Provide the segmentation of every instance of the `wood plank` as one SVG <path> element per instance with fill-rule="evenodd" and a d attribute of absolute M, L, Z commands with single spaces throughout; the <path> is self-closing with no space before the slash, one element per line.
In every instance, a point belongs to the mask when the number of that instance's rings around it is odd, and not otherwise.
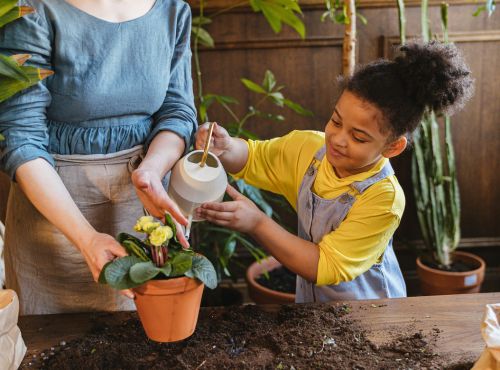
<path fill-rule="evenodd" d="M 500 293 L 481 293 L 476 294 L 388 299 L 345 302 L 352 307 L 350 316 L 361 324 L 367 331 L 368 338 L 378 344 L 385 343 L 400 334 L 422 331 L 426 335 L 434 329 L 440 330 L 435 346 L 435 350 L 439 355 L 450 356 L 457 360 L 466 361 L 475 360 L 483 350 L 484 346 L 480 331 L 480 326 L 485 304 L 500 302 Z M 28 356 L 59 344 L 61 340 L 68 341 L 78 338 L 91 331 L 92 327 L 100 325 L 104 322 L 108 325 L 116 324 L 136 314 L 128 312 L 119 312 L 115 313 L 89 313 L 25 316 L 19 318 L 19 324 L 24 339 L 29 350 Z M 269 310 L 276 310 L 279 306 L 269 306 Z"/>

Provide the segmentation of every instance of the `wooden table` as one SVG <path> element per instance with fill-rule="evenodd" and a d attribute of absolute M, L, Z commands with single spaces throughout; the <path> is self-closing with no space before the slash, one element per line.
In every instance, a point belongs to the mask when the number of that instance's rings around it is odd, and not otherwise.
<path fill-rule="evenodd" d="M 368 333 L 368 338 L 378 344 L 385 343 L 399 334 L 421 330 L 426 333 L 439 329 L 439 333 L 435 346 L 435 352 L 462 361 L 475 361 L 485 347 L 481 336 L 480 327 L 485 305 L 489 303 L 500 303 L 500 293 L 481 293 L 474 294 L 420 297 L 358 301 L 347 302 L 352 308 L 350 315 L 353 319 L 358 320 Z M 62 340 L 67 341 L 80 337 L 89 331 L 93 325 L 104 320 L 108 325 L 119 322 L 130 317 L 132 313 L 119 312 L 115 313 L 94 313 L 45 315 L 29 316 L 20 317 L 19 322 L 23 337 L 29 350 L 28 357 L 43 350 L 59 344 Z M 229 307 L 220 309 L 232 309 Z"/>

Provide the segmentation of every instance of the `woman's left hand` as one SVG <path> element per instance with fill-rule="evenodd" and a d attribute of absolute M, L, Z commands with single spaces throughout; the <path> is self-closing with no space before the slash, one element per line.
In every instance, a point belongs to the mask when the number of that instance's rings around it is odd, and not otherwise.
<path fill-rule="evenodd" d="M 177 227 L 177 237 L 180 242 L 186 249 L 190 246 L 184 234 L 182 225 L 187 225 L 188 221 L 183 215 L 175 203 L 167 194 L 164 188 L 159 175 L 155 172 L 150 170 L 138 168 L 132 172 L 131 178 L 139 198 L 146 209 L 151 215 L 159 219 L 164 220 L 166 211 L 171 214 Z"/>
<path fill-rule="evenodd" d="M 205 219 L 215 224 L 229 228 L 238 231 L 246 233 L 251 233 L 265 219 L 266 215 L 249 199 L 241 194 L 232 186 L 228 185 L 226 190 L 228 195 L 230 195 L 233 201 L 218 203 L 215 202 L 205 203 L 195 211 L 197 217 Z"/>

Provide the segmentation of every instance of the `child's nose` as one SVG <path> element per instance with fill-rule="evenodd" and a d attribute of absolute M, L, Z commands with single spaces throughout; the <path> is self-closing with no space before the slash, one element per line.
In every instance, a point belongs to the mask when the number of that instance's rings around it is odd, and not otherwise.
<path fill-rule="evenodd" d="M 347 139 L 348 139 L 346 134 L 343 130 L 339 132 L 338 132 L 334 135 L 332 135 L 331 140 L 331 142 L 332 146 L 343 147 L 345 147 L 347 144 Z"/>

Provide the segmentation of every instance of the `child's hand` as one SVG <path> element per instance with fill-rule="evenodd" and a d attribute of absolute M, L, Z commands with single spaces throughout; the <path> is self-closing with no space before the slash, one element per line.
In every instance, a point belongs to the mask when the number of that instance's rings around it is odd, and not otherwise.
<path fill-rule="evenodd" d="M 205 219 L 215 224 L 229 228 L 240 232 L 251 233 L 266 216 L 251 200 L 241 194 L 232 186 L 228 184 L 226 192 L 235 200 L 233 201 L 219 203 L 213 202 L 209 203 L 205 203 L 195 211 L 197 217 Z"/>
<path fill-rule="evenodd" d="M 215 123 L 213 131 L 210 145 L 209 150 L 217 156 L 219 156 L 229 149 L 231 142 L 231 138 L 227 131 L 221 126 Z M 204 149 L 204 148 L 206 142 L 210 124 L 211 123 L 207 122 L 200 126 L 196 134 L 195 149 Z"/>

